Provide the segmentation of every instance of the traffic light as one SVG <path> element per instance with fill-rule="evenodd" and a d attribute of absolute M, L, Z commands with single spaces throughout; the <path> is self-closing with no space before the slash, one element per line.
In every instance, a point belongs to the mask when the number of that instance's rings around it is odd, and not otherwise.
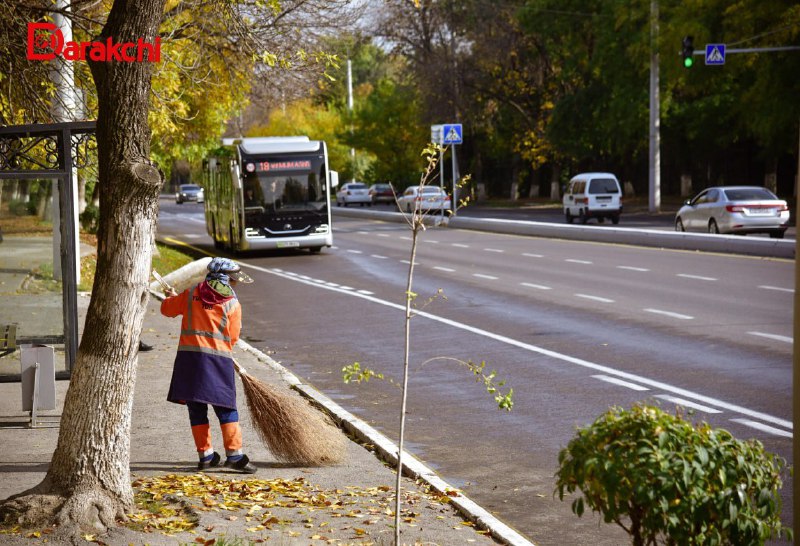
<path fill-rule="evenodd" d="M 693 43 L 693 36 L 685 36 L 682 41 L 682 54 L 684 67 L 688 69 L 693 66 L 693 54 L 694 50 Z"/>

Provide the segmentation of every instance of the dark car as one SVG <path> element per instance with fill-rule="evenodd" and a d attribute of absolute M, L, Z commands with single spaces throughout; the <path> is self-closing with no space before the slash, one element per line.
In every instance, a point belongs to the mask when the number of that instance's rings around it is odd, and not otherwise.
<path fill-rule="evenodd" d="M 204 193 L 203 188 L 195 184 L 181 184 L 175 196 L 176 202 L 178 205 L 188 201 L 193 201 L 199 203 L 204 203 Z"/>
<path fill-rule="evenodd" d="M 373 204 L 382 203 L 387 203 L 391 204 L 395 203 L 395 192 L 391 183 L 376 183 L 370 187 L 369 192 Z"/>

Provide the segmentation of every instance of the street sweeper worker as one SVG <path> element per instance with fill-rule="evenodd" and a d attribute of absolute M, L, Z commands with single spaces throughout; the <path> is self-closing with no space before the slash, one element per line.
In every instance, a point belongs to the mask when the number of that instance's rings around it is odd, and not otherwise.
<path fill-rule="evenodd" d="M 168 401 L 187 405 L 192 433 L 199 457 L 198 471 L 220 466 L 221 456 L 213 449 L 208 414 L 208 405 L 212 406 L 221 426 L 223 442 L 227 458 L 223 466 L 244 473 L 254 473 L 257 469 L 242 451 L 242 439 L 236 402 L 235 373 L 232 355 L 232 350 L 239 338 L 241 327 L 241 307 L 233 288 L 238 282 L 249 283 L 253 281 L 233 260 L 217 256 L 209 262 L 205 280 L 179 294 L 172 288 L 164 289 L 167 297 L 161 304 L 161 314 L 170 317 L 182 316 L 180 338 L 168 395 Z"/>

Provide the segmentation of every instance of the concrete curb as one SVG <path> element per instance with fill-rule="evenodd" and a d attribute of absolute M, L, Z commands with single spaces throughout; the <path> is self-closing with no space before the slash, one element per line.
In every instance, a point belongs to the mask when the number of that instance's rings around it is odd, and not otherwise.
<path fill-rule="evenodd" d="M 374 446 L 376 453 L 382 460 L 397 465 L 399 449 L 391 440 L 288 370 L 276 361 L 241 339 L 236 343 L 238 347 L 254 356 L 280 375 L 281 379 L 313 403 L 328 412 L 337 423 L 361 442 Z M 403 451 L 403 474 L 421 480 L 441 494 L 449 497 L 451 503 L 461 514 L 480 528 L 485 529 L 495 540 L 510 546 L 536 546 L 534 544 L 460 492 L 456 497 L 447 494 L 457 490 L 439 477 L 436 473 L 406 451 Z M 176 288 L 183 286 L 181 290 L 189 286 L 205 273 L 210 258 L 204 258 L 190 263 L 171 273 L 163 276 L 165 281 Z M 165 298 L 160 283 L 155 281 L 150 284 L 151 294 L 161 301 Z"/>
<path fill-rule="evenodd" d="M 381 433 L 293 374 L 273 359 L 240 339 L 237 345 L 279 373 L 287 383 L 301 394 L 326 411 L 348 432 L 364 443 L 372 445 L 380 458 L 393 465 L 397 465 L 399 447 Z M 495 540 L 510 546 L 535 546 L 534 544 L 460 492 L 457 496 L 450 496 L 456 489 L 440 478 L 437 474 L 408 452 L 403 450 L 403 474 L 422 481 L 440 494 L 449 496 L 451 504 L 465 517 L 490 534 Z"/>
<path fill-rule="evenodd" d="M 714 235 L 699 233 L 676 232 L 653 230 L 561 224 L 516 220 L 481 218 L 472 218 L 456 216 L 443 223 L 450 228 L 549 238 L 634 245 L 639 246 L 684 250 L 714 252 L 789 259 L 795 259 L 795 241 L 726 235 Z M 406 221 L 403 213 L 346 208 L 331 209 L 335 215 L 402 223 Z"/>

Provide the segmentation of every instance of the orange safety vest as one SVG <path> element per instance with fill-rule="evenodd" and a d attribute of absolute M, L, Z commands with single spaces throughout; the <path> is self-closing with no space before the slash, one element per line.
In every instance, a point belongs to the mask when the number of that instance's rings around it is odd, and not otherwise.
<path fill-rule="evenodd" d="M 176 296 L 164 300 L 161 305 L 162 314 L 169 317 L 174 317 L 183 314 L 178 351 L 197 352 L 228 357 L 232 357 L 232 350 L 239 338 L 241 327 L 241 306 L 235 296 L 219 304 L 209 304 L 202 301 L 200 297 L 198 284 Z"/>

